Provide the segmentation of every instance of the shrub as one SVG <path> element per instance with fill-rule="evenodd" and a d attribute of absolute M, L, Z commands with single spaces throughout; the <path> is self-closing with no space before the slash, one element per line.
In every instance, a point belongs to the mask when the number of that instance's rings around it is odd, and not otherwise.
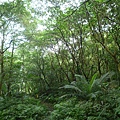
<path fill-rule="evenodd" d="M 78 96 L 85 99 L 94 98 L 95 98 L 100 95 L 103 91 L 102 88 L 104 88 L 104 83 L 110 78 L 114 75 L 114 72 L 109 72 L 105 74 L 100 77 L 101 78 L 96 79 L 97 75 L 98 74 L 94 74 L 91 79 L 92 80 L 87 80 L 84 76 L 80 75 L 76 75 L 77 80 L 72 82 L 71 83 L 71 84 L 63 86 L 64 87 L 60 87 L 60 89 L 62 88 L 66 89 L 73 90 L 73 92 L 69 94 L 63 95 L 66 96 L 71 95 Z"/>
<path fill-rule="evenodd" d="M 85 100 L 79 101 L 76 99 L 74 99 L 72 98 L 65 101 L 63 101 L 59 103 L 54 106 L 54 110 L 52 111 L 50 115 L 49 120 L 109 120 L 119 120 L 120 118 L 120 90 L 115 89 L 117 90 L 112 90 L 108 93 L 101 96 L 99 96 L 99 99 L 91 100 Z"/>
<path fill-rule="evenodd" d="M 26 98 L 22 101 L 21 99 L 13 98 L 8 98 L 0 100 L 0 120 L 43 120 L 44 116 L 45 118 L 46 113 L 46 109 L 42 106 L 41 106 L 39 101 L 34 99 L 35 98 Z"/>

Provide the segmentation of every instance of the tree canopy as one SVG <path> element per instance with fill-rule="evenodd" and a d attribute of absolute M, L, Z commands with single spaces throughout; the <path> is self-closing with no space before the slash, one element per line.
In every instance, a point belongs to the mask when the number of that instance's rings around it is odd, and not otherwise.
<path fill-rule="evenodd" d="M 4 2 L 0 4 L 0 36 L 1 40 L 0 61 L 0 68 L 1 72 L 0 77 L 0 91 L 1 95 L 11 95 L 17 92 L 24 92 L 29 94 L 38 93 L 52 87 L 58 87 L 76 80 L 75 74 L 82 75 L 89 81 L 92 76 L 97 73 L 99 77 L 104 74 L 110 71 L 114 71 L 115 73 L 113 80 L 116 80 L 119 85 L 120 73 L 120 34 L 119 36 L 120 28 L 120 17 L 119 8 L 120 4 L 119 0 L 86 0 L 82 1 L 56 0 L 36 1 L 32 0 L 14 0 L 11 2 Z"/>

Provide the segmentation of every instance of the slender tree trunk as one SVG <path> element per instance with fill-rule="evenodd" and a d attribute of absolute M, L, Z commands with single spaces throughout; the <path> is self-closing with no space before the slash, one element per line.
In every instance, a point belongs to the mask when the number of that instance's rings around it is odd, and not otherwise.
<path fill-rule="evenodd" d="M 1 73 L 0 78 L 0 95 L 2 95 L 2 86 L 5 74 L 4 71 L 4 58 L 3 60 L 4 56 L 4 49 L 3 51 L 4 45 L 4 39 L 5 35 L 3 31 L 3 38 L 1 42 L 1 48 L 0 59 L 1 57 L 0 64 L 1 65 L 0 68 L 1 66 L 0 70 L 1 68 L 0 75 Z"/>
<path fill-rule="evenodd" d="M 11 57 L 10 66 L 9 76 L 9 79 L 7 87 L 8 92 L 7 90 L 8 94 L 9 97 L 11 94 L 10 90 L 12 77 L 13 70 L 12 72 L 13 66 L 13 62 L 14 50 L 14 41 L 13 44 Z"/>

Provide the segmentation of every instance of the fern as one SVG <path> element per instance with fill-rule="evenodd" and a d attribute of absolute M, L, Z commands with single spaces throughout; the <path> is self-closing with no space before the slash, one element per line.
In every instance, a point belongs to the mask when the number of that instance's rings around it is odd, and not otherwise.
<path fill-rule="evenodd" d="M 74 90 L 75 91 L 80 95 L 87 95 L 85 96 L 90 98 L 91 96 L 92 98 L 97 96 L 98 93 L 99 95 L 102 91 L 102 90 L 101 88 L 103 83 L 105 82 L 114 75 L 114 72 L 109 72 L 105 74 L 104 75 L 97 79 L 96 80 L 97 76 L 97 73 L 95 73 L 92 77 L 90 81 L 89 79 L 89 83 L 87 79 L 85 79 L 85 77 L 81 75 L 77 75 L 77 74 L 75 75 L 77 80 L 72 82 L 71 83 L 70 85 L 66 85 L 60 88 L 61 90 L 61 88 Z"/>

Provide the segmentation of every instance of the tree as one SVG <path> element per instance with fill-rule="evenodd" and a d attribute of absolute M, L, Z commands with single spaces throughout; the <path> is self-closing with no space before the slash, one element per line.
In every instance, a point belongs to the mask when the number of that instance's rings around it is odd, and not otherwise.
<path fill-rule="evenodd" d="M 0 29 L 1 27 L 0 36 L 2 37 L 1 40 L 1 50 L 0 54 L 1 60 L 0 62 L 1 66 L 1 70 L 0 87 L 0 93 L 1 95 L 3 91 L 2 90 L 2 86 L 5 81 L 4 77 L 5 77 L 6 72 L 4 66 L 5 66 L 4 63 L 4 57 L 5 57 L 4 55 L 6 51 L 10 48 L 12 43 L 13 43 L 11 59 L 11 63 L 10 70 L 11 72 L 12 67 L 13 52 L 15 44 L 15 39 L 19 40 L 18 36 L 20 36 L 19 32 L 21 31 L 19 30 L 16 31 L 16 26 L 19 27 L 20 27 L 20 23 L 22 20 L 24 14 L 28 13 L 28 12 L 24 6 L 24 2 L 23 2 L 20 0 L 15 0 L 17 1 L 9 2 L 10 3 L 4 2 L 4 3 L 0 5 L 0 12 L 1 10 L 0 14 L 1 18 L 0 16 Z M 13 75 L 11 73 L 9 74 Z M 9 84 L 8 86 L 10 86 Z"/>

